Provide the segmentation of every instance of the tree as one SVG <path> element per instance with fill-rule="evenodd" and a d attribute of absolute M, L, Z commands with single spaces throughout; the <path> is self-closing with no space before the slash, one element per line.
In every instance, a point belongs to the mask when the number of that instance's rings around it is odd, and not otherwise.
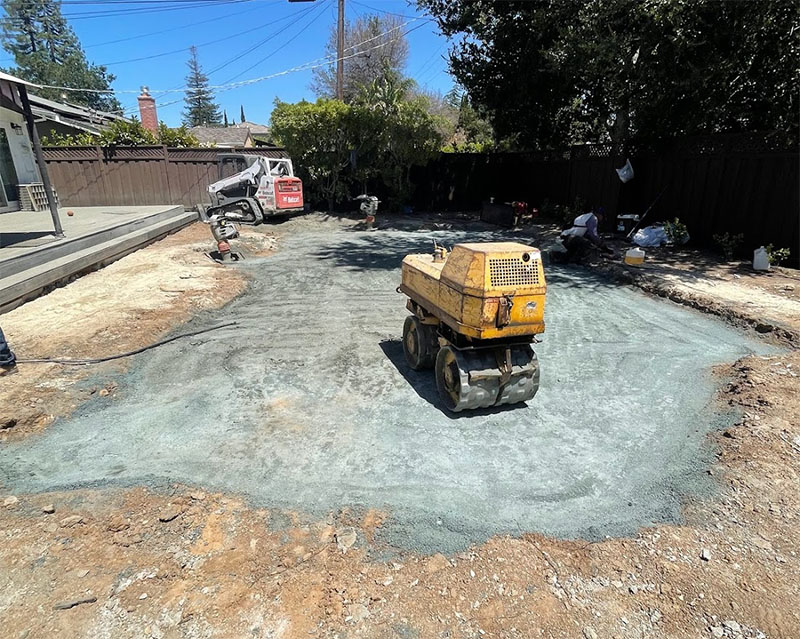
<path fill-rule="evenodd" d="M 243 106 L 244 105 L 240 105 L 240 123 L 242 123 L 242 124 L 246 122 L 245 114 Z"/>
<path fill-rule="evenodd" d="M 158 144 L 158 140 L 155 134 L 141 124 L 138 119 L 132 118 L 130 122 L 122 121 L 115 121 L 97 137 L 97 144 L 102 147 L 119 146 L 145 146 Z"/>
<path fill-rule="evenodd" d="M 187 128 L 183 125 L 179 127 L 172 128 L 167 126 L 164 122 L 159 122 L 159 143 L 166 146 L 175 148 L 196 147 L 200 146 L 199 140 L 189 132 Z"/>
<path fill-rule="evenodd" d="M 424 100 L 410 94 L 411 82 L 386 68 L 383 75 L 362 89 L 351 105 L 334 99 L 320 98 L 314 103 L 304 101 L 294 104 L 277 101 L 271 116 L 270 128 L 276 142 L 282 145 L 293 159 L 306 186 L 309 199 L 316 197 L 325 199 L 331 209 L 337 200 L 344 198 L 352 188 L 360 191 L 367 180 L 380 178 L 388 188 L 391 207 L 404 203 L 411 193 L 410 171 L 413 164 L 424 164 L 442 145 L 435 118 L 428 113 Z"/>
<path fill-rule="evenodd" d="M 445 144 L 449 144 L 453 139 L 458 121 L 458 109 L 451 107 L 444 95 L 439 92 L 415 87 L 412 91 L 413 96 L 425 105 L 426 111 L 435 119 L 438 131 Z"/>
<path fill-rule="evenodd" d="M 56 0 L 3 0 L 2 5 L 6 15 L 0 21 L 3 37 L 3 48 L 13 56 L 16 67 L 9 69 L 11 73 L 36 84 L 110 91 L 114 76 L 106 71 L 106 67 L 89 63 L 74 32 L 61 13 L 60 2 Z M 112 93 L 97 93 L 59 89 L 36 89 L 37 94 L 50 99 L 61 101 L 66 100 L 73 103 L 104 111 L 120 111 L 121 106 Z"/>
<path fill-rule="evenodd" d="M 228 128 L 229 124 L 226 110 L 223 110 L 223 126 Z"/>
<path fill-rule="evenodd" d="M 362 89 L 356 98 L 354 110 L 361 125 L 362 145 L 373 173 L 381 178 L 390 191 L 390 206 L 396 208 L 408 200 L 414 190 L 409 177 L 413 165 L 423 165 L 440 149 L 442 141 L 439 121 L 427 111 L 429 104 L 425 98 L 413 95 L 414 83 L 386 65 L 380 75 Z"/>
<path fill-rule="evenodd" d="M 163 122 L 159 122 L 159 131 L 157 136 L 147 129 L 136 119 L 132 118 L 130 122 L 122 121 L 115 121 L 104 131 L 98 136 L 87 133 L 73 134 L 60 134 L 53 130 L 49 135 L 42 137 L 42 146 L 100 146 L 104 147 L 123 146 L 143 146 L 159 144 L 171 147 L 194 147 L 199 146 L 199 141 L 183 126 L 176 128 L 170 128 Z"/>
<path fill-rule="evenodd" d="M 122 146 L 139 146 L 154 145 L 158 143 L 157 137 L 149 130 L 145 128 L 135 117 L 128 121 L 116 120 L 98 136 L 87 133 L 82 133 L 74 136 L 69 134 L 64 135 L 52 130 L 49 136 L 44 136 L 41 143 L 46 146 L 98 145 L 103 147 Z"/>
<path fill-rule="evenodd" d="M 203 72 L 197 54 L 197 48 L 193 45 L 190 49 L 190 57 L 187 63 L 189 73 L 186 78 L 186 84 L 185 109 L 183 115 L 183 121 L 186 126 L 217 126 L 222 124 L 222 118 L 219 107 L 215 102 L 213 92 L 209 87 L 208 77 Z"/>
<path fill-rule="evenodd" d="M 343 94 L 345 102 L 351 102 L 363 87 L 381 76 L 386 67 L 398 73 L 402 72 L 408 56 L 408 43 L 402 29 L 403 19 L 392 15 L 378 16 L 359 16 L 355 22 L 347 21 L 345 25 L 344 78 Z M 328 66 L 314 69 L 311 88 L 317 96 L 331 98 L 336 97 L 336 65 L 334 61 Z M 337 33 L 335 25 L 331 30 L 329 39 L 325 48 L 326 55 L 335 59 L 337 55 Z"/>
<path fill-rule="evenodd" d="M 459 38 L 450 53 L 450 69 L 467 92 L 473 105 L 488 115 L 499 137 L 516 139 L 520 146 L 560 146 L 570 143 L 610 140 L 622 142 L 630 138 L 780 129 L 797 133 L 799 42 L 794 33 L 800 28 L 795 2 L 788 0 L 763 0 L 759 2 L 719 2 L 712 0 L 643 2 L 635 0 L 540 2 L 473 0 L 418 0 L 418 4 L 431 12 L 445 35 Z"/>
<path fill-rule="evenodd" d="M 458 106 L 458 117 L 453 139 L 452 150 L 463 152 L 479 152 L 489 150 L 494 144 L 494 134 L 490 123 L 484 118 L 479 113 L 473 106 L 466 92 L 461 92 L 460 102 Z"/>
<path fill-rule="evenodd" d="M 318 197 L 327 201 L 329 210 L 333 209 L 334 203 L 347 193 L 342 173 L 349 164 L 351 148 L 354 144 L 353 133 L 350 126 L 351 107 L 337 100 L 321 98 L 315 103 L 304 101 L 292 104 L 276 100 L 271 116 L 270 128 L 274 136 L 285 149 L 297 167 L 309 192 L 310 198 Z"/>

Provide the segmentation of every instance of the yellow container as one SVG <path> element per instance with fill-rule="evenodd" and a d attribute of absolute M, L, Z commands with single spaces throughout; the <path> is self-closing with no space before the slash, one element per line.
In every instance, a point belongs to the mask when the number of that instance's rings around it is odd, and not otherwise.
<path fill-rule="evenodd" d="M 625 264 L 639 266 L 643 264 L 645 256 L 645 252 L 639 248 L 633 248 L 628 250 L 625 254 L 624 260 Z"/>

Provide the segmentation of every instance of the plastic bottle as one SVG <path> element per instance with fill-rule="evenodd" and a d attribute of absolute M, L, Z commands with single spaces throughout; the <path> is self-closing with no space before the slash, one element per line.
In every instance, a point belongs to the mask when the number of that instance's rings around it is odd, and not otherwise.
<path fill-rule="evenodd" d="M 640 248 L 636 247 L 628 250 L 625 254 L 624 261 L 626 264 L 640 266 L 644 261 L 645 255 L 645 251 Z"/>
<path fill-rule="evenodd" d="M 753 266 L 754 270 L 759 271 L 769 271 L 770 267 L 768 255 L 765 247 L 762 246 L 754 251 Z"/>

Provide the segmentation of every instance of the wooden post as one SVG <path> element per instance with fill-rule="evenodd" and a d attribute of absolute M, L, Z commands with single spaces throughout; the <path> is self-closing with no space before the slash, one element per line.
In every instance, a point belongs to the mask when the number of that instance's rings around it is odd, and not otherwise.
<path fill-rule="evenodd" d="M 95 149 L 97 157 L 98 167 L 98 171 L 103 189 L 103 199 L 106 203 L 113 202 L 107 178 L 106 171 L 105 159 L 102 147 L 96 144 Z"/>
<path fill-rule="evenodd" d="M 169 200 L 169 204 L 174 204 L 172 193 L 171 183 L 170 178 L 170 163 L 168 147 L 166 145 L 162 145 L 163 159 L 164 164 L 163 165 L 164 169 L 163 170 L 166 182 L 167 190 L 167 199 Z"/>
<path fill-rule="evenodd" d="M 64 233 L 60 220 L 58 210 L 43 155 L 38 133 L 36 129 L 34 119 L 25 85 L 19 84 L 18 87 L 23 106 L 25 116 L 29 134 L 33 145 L 36 158 L 38 164 L 54 227 L 54 235 L 57 237 L 64 237 Z"/>

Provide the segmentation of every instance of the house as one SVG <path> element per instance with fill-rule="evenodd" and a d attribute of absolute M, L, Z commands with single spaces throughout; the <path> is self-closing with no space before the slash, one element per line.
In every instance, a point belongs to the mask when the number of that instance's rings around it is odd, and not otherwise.
<path fill-rule="evenodd" d="M 52 131 L 61 134 L 77 135 L 83 133 L 98 135 L 115 121 L 131 122 L 130 119 L 117 114 L 99 111 L 82 106 L 58 102 L 43 98 L 29 93 L 32 112 L 35 118 L 36 127 L 40 137 L 50 136 Z"/>
<path fill-rule="evenodd" d="M 35 129 L 39 137 L 50 136 L 52 132 L 74 135 L 85 133 L 97 135 L 115 121 L 131 121 L 119 115 L 91 109 L 82 106 L 58 102 L 38 96 L 28 90 L 35 90 L 37 86 L 9 74 L 0 73 L 0 213 L 18 210 L 40 210 L 48 206 L 41 172 L 36 161 L 36 153 L 26 121 L 22 91 L 24 87 Z"/>
<path fill-rule="evenodd" d="M 267 126 L 247 121 L 233 126 L 236 128 L 245 128 L 249 129 L 251 135 L 255 146 L 273 146 L 272 141 L 270 128 Z"/>
<path fill-rule="evenodd" d="M 20 194 L 26 192 L 20 185 L 42 185 L 42 180 L 37 165 L 35 151 L 26 123 L 25 110 L 20 87 L 24 90 L 29 84 L 16 77 L 0 72 L 0 213 L 20 209 Z"/>
<path fill-rule="evenodd" d="M 249 128 L 225 127 L 208 127 L 199 126 L 190 128 L 191 134 L 195 136 L 202 146 L 215 146 L 219 148 L 250 148 L 255 146 L 254 141 Z"/>

